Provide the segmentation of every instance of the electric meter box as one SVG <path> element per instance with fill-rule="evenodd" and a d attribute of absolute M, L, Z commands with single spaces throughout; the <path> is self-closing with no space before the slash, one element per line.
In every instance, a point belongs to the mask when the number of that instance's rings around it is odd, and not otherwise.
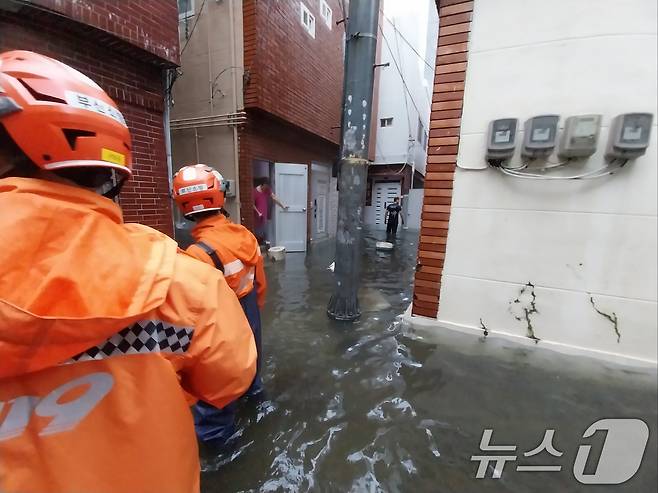
<path fill-rule="evenodd" d="M 235 180 L 227 179 L 225 181 L 226 190 L 225 191 L 225 195 L 227 198 L 231 198 L 236 196 L 235 184 Z"/>
<path fill-rule="evenodd" d="M 568 117 L 566 120 L 558 151 L 559 157 L 567 159 L 588 157 L 592 155 L 596 152 L 601 123 L 601 115 L 580 115 Z"/>
<path fill-rule="evenodd" d="M 556 145 L 557 127 L 559 120 L 559 115 L 541 115 L 529 119 L 525 122 L 524 129 L 524 140 L 523 144 L 522 155 L 531 158 L 547 157 L 552 153 Z"/>
<path fill-rule="evenodd" d="M 512 158 L 516 145 L 516 139 L 518 128 L 518 119 L 512 118 L 504 118 L 491 121 L 489 127 L 487 145 L 487 152 L 486 156 L 487 160 L 497 160 L 501 161 Z"/>
<path fill-rule="evenodd" d="M 633 159 L 643 155 L 648 147 L 653 117 L 651 113 L 628 113 L 619 115 L 613 119 L 610 127 L 610 131 L 606 153 L 607 158 Z"/>

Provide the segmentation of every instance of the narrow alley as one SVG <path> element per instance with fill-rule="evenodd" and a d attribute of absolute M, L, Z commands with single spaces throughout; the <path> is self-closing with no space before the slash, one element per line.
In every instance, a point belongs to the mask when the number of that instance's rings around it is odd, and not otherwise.
<path fill-rule="evenodd" d="M 658 0 L 0 0 L 0 493 L 649 493 L 658 491 Z"/>
<path fill-rule="evenodd" d="M 524 347 L 498 338 L 448 332 L 433 335 L 414 333 L 398 318 L 409 303 L 417 246 L 416 234 L 406 231 L 392 252 L 376 252 L 375 244 L 382 232 L 365 234 L 362 300 L 364 315 L 360 321 L 348 326 L 329 320 L 324 310 L 332 288 L 332 276 L 327 267 L 333 261 L 332 242 L 325 242 L 306 254 L 289 254 L 284 262 L 269 262 L 270 294 L 264 316 L 265 385 L 269 400 L 258 405 L 249 403 L 240 411 L 238 445 L 232 456 L 206 454 L 202 463 L 203 492 L 408 492 L 412 491 L 497 492 L 538 492 L 575 491 L 571 468 L 584 430 L 599 418 L 625 416 L 643 419 L 651 428 L 644 464 L 656 463 L 656 370 L 632 369 L 583 357 L 574 358 L 535 346 Z M 545 454 L 529 461 L 540 464 L 546 456 L 563 465 L 561 472 L 516 472 L 514 463 L 507 465 L 501 479 L 475 479 L 478 464 L 469 459 L 481 453 L 478 448 L 482 432 L 488 428 L 494 430 L 492 443 L 518 445 L 519 454 L 540 444 L 545 428 L 555 428 L 555 447 L 565 454 L 558 460 Z M 632 480 L 613 491 L 648 492 L 656 481 L 655 468 L 643 468 Z"/>

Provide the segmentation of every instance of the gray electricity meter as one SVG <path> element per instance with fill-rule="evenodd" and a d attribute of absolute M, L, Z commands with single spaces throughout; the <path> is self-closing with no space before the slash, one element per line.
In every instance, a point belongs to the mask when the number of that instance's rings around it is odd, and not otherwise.
<path fill-rule="evenodd" d="M 645 154 L 647 148 L 649 144 L 650 132 L 652 124 L 653 115 L 649 113 L 629 113 L 616 116 L 611 123 L 609 138 L 606 153 L 607 158 L 633 159 Z"/>
<path fill-rule="evenodd" d="M 516 138 L 518 127 L 518 119 L 512 118 L 496 119 L 490 123 L 488 135 L 487 152 L 486 159 L 492 161 L 502 161 L 511 158 L 514 154 L 516 143 Z"/>
<path fill-rule="evenodd" d="M 556 144 L 557 127 L 559 120 L 559 115 L 542 115 L 531 118 L 525 122 L 524 129 L 524 140 L 523 144 L 522 155 L 531 158 L 547 157 L 551 154 Z"/>
<path fill-rule="evenodd" d="M 601 115 L 579 115 L 568 117 L 566 120 L 559 147 L 558 154 L 561 158 L 567 159 L 588 157 L 594 154 L 596 151 L 601 122 Z"/>

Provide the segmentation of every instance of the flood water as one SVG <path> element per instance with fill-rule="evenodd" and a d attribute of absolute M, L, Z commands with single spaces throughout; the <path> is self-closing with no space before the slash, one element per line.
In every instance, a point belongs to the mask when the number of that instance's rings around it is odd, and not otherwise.
<path fill-rule="evenodd" d="M 404 231 L 393 252 L 375 252 L 374 243 L 379 234 L 367 233 L 363 258 L 363 316 L 357 323 L 339 323 L 328 320 L 325 309 L 333 288 L 332 274 L 327 268 L 333 261 L 333 244 L 327 241 L 307 254 L 289 254 L 284 262 L 268 263 L 269 294 L 263 322 L 265 365 L 263 375 L 269 401 L 245 404 L 240 411 L 238 446 L 231 455 L 215 456 L 205 451 L 202 457 L 202 489 L 203 493 L 260 492 L 538 492 L 615 491 L 644 492 L 657 491 L 656 421 L 657 417 L 656 371 L 604 363 L 581 356 L 567 356 L 536 346 L 523 346 L 499 339 L 442 330 L 433 335 L 416 333 L 398 319 L 410 302 L 418 236 Z M 641 418 L 650 427 L 649 441 L 641 468 L 631 480 L 619 486 L 583 486 L 574 479 L 572 468 L 580 444 L 592 444 L 593 450 L 602 448 L 603 435 L 582 439 L 584 430 L 601 418 Z M 498 454 L 519 456 L 517 461 L 506 463 L 500 479 L 491 479 L 494 463 L 489 468 L 486 479 L 474 479 L 479 463 L 471 461 L 472 455 L 486 455 L 478 449 L 483 429 L 493 429 L 492 445 L 517 445 L 517 451 Z M 522 454 L 539 446 L 546 429 L 555 429 L 553 444 L 563 455 L 558 458 L 544 452 L 532 458 Z M 516 472 L 517 464 L 562 465 L 560 472 Z M 597 464 L 595 459 L 585 471 L 594 472 Z"/>

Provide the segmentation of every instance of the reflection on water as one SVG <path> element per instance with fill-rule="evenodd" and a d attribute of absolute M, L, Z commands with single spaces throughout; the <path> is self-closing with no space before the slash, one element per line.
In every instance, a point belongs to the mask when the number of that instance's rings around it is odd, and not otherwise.
<path fill-rule="evenodd" d="M 375 233 L 366 237 L 363 259 L 362 319 L 354 324 L 329 321 L 324 312 L 333 287 L 329 266 L 334 260 L 330 241 L 306 254 L 289 254 L 284 262 L 268 264 L 269 294 L 264 316 L 265 383 L 269 401 L 245 404 L 240 412 L 238 445 L 231 453 L 218 456 L 204 453 L 202 483 L 203 493 L 252 491 L 257 492 L 551 492 L 581 491 L 582 486 L 573 479 L 571 469 L 583 431 L 595 420 L 611 417 L 639 417 L 650 425 L 650 440 L 641 471 L 622 487 L 597 487 L 597 491 L 656 491 L 656 371 L 630 369 L 503 341 L 445 331 L 430 339 L 417 336 L 397 318 L 410 302 L 416 250 L 416 236 L 406 231 L 392 252 L 375 252 Z M 547 427 L 556 429 L 554 445 L 565 454 L 561 458 L 562 472 L 516 472 L 514 464 L 506 466 L 502 479 L 474 479 L 478 464 L 469 459 L 478 454 L 481 435 L 484 428 L 494 428 L 493 444 L 518 444 L 518 456 L 538 446 Z M 550 462 L 555 457 L 545 455 L 530 463 Z"/>

